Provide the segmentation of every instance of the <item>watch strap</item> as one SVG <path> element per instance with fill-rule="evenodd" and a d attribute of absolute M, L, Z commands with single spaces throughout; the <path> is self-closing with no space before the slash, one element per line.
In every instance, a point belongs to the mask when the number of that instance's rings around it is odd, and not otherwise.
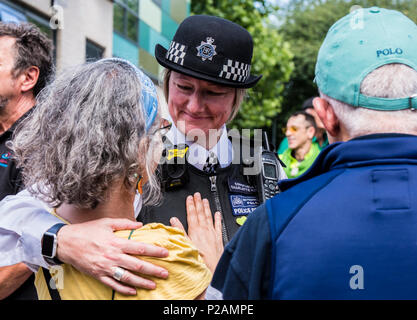
<path fill-rule="evenodd" d="M 42 254 L 44 258 L 45 261 L 52 265 L 62 264 L 62 263 L 56 256 L 56 251 L 57 243 L 56 241 L 51 245 L 55 247 L 53 251 L 54 255 L 51 251 L 50 255 L 46 255 L 45 252 L 46 240 L 46 235 L 50 236 L 50 235 L 57 237 L 57 234 L 62 227 L 66 226 L 66 224 L 64 223 L 59 223 L 54 225 L 49 229 L 45 232 L 42 241 Z"/>

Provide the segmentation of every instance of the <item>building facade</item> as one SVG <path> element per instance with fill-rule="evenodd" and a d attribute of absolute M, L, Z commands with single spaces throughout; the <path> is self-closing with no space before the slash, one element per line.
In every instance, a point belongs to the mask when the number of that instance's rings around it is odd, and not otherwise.
<path fill-rule="evenodd" d="M 113 3 L 109 0 L 22 0 L 16 1 L 0 0 L 1 20 L 14 22 L 23 21 L 28 21 L 36 24 L 53 40 L 55 49 L 55 61 L 58 72 L 64 68 L 84 62 L 91 58 L 112 57 L 112 39 L 113 27 L 112 23 L 113 15 Z M 8 13 L 3 17 L 3 11 Z M 90 55 L 95 52 L 95 57 Z"/>
<path fill-rule="evenodd" d="M 55 61 L 58 72 L 63 68 L 82 63 L 89 60 L 115 56 L 126 59 L 139 66 L 156 82 L 162 70 L 154 57 L 154 46 L 159 43 L 168 49 L 171 40 L 180 22 L 190 14 L 190 0 L 12 0 L 0 0 L 0 20 L 12 22 L 27 21 L 37 24 L 54 42 L 55 50 Z"/>
<path fill-rule="evenodd" d="M 113 6 L 113 55 L 129 60 L 146 71 L 149 76 L 156 80 L 161 71 L 161 68 L 154 57 L 154 47 L 158 43 L 168 48 L 171 40 L 179 25 L 190 13 L 190 0 L 115 0 Z"/>

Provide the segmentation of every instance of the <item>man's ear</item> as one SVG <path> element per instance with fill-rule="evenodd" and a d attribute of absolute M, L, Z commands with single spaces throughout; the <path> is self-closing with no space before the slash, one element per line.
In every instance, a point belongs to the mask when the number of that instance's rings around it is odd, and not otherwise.
<path fill-rule="evenodd" d="M 332 106 L 324 99 L 318 97 L 313 100 L 313 104 L 314 108 L 322 122 L 328 134 L 336 138 L 340 133 L 340 127 L 339 120 L 336 115 L 334 111 Z"/>
<path fill-rule="evenodd" d="M 307 129 L 307 134 L 308 138 L 312 140 L 314 137 L 316 133 L 316 129 L 312 126 L 309 126 Z"/>
<path fill-rule="evenodd" d="M 21 80 L 21 91 L 24 93 L 29 91 L 33 89 L 38 81 L 40 72 L 39 68 L 35 66 L 31 66 L 21 73 L 19 77 L 19 80 Z"/>

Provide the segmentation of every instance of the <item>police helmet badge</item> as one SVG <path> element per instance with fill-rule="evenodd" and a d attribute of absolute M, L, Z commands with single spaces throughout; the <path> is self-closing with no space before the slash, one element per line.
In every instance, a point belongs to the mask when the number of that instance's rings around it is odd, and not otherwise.
<path fill-rule="evenodd" d="M 217 54 L 216 50 L 215 52 L 216 46 L 217 45 L 213 45 L 214 41 L 216 40 L 212 39 L 214 38 L 208 37 L 206 38 L 206 42 L 202 41 L 201 42 L 200 46 L 196 47 L 198 52 L 197 51 L 197 56 L 202 58 L 203 62 L 204 61 L 207 59 L 211 61 L 212 61 L 213 56 Z"/>
<path fill-rule="evenodd" d="M 202 15 L 193 15 L 188 17 L 181 22 L 168 48 L 166 48 L 160 44 L 156 44 L 155 49 L 155 57 L 160 65 L 170 70 L 202 80 L 209 81 L 221 85 L 239 88 L 251 88 L 258 82 L 261 77 L 250 73 L 253 50 L 253 41 L 252 37 L 248 31 L 239 25 L 231 21 L 214 16 Z"/>

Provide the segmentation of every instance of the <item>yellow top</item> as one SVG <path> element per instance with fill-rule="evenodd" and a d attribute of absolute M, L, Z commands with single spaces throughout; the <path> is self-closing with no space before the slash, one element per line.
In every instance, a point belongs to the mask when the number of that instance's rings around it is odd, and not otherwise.
<path fill-rule="evenodd" d="M 118 231 L 114 233 L 119 237 L 168 248 L 169 256 L 165 258 L 158 258 L 141 256 L 138 258 L 167 269 L 169 273 L 168 279 L 160 279 L 155 277 L 145 276 L 156 283 L 156 289 L 150 290 L 138 288 L 136 296 L 125 296 L 114 291 L 97 280 L 80 272 L 70 265 L 65 264 L 51 268 L 50 272 L 62 300 L 177 300 L 182 299 L 187 300 L 194 299 L 206 289 L 211 281 L 212 275 L 200 256 L 196 247 L 185 236 L 183 232 L 176 228 L 157 223 L 150 223 L 139 229 Z M 52 300 L 41 267 L 36 275 L 35 284 L 37 291 L 40 300 Z"/>

